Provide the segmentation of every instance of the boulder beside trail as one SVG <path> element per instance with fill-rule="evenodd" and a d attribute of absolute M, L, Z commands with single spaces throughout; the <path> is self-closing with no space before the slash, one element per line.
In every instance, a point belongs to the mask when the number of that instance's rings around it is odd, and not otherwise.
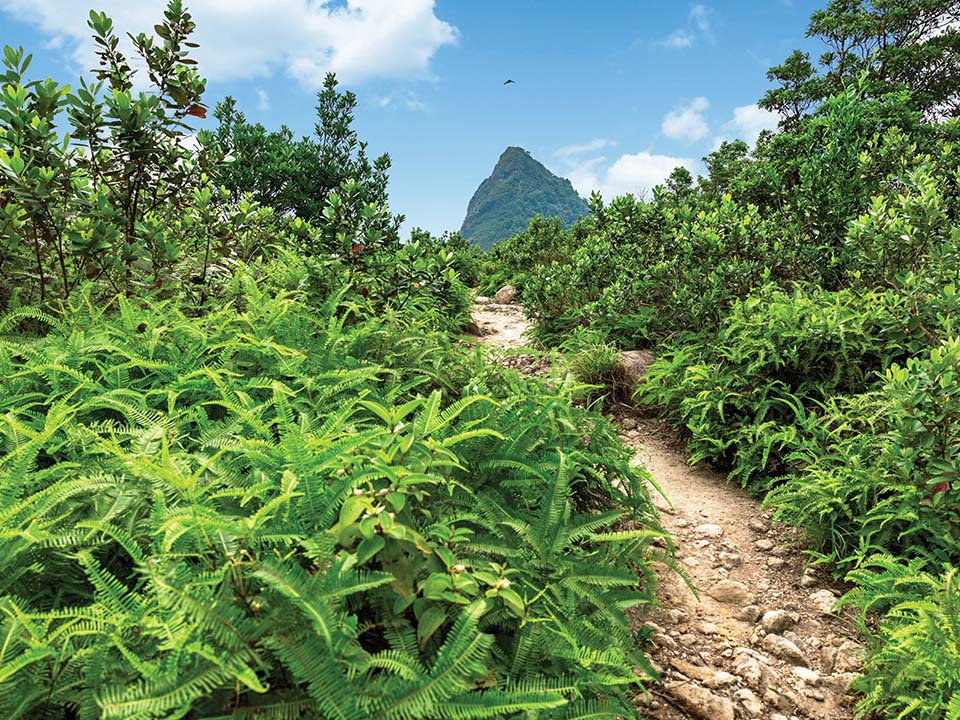
<path fill-rule="evenodd" d="M 517 288 L 512 285 L 506 285 L 498 290 L 494 297 L 495 302 L 500 303 L 509 303 L 513 302 L 517 294 Z"/>
<path fill-rule="evenodd" d="M 635 389 L 642 383 L 648 367 L 654 363 L 656 358 L 652 353 L 646 350 L 623 351 L 620 356 L 620 362 L 623 372 L 625 384 L 631 391 Z"/>

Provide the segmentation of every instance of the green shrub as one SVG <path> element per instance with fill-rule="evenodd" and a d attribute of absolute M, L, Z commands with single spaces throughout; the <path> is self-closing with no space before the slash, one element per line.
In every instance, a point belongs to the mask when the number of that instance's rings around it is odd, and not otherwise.
<path fill-rule="evenodd" d="M 571 404 L 567 389 L 549 392 L 530 381 L 500 381 L 444 339 L 364 316 L 362 307 L 343 306 L 335 293 L 326 306 L 305 305 L 306 291 L 284 291 L 272 283 L 293 281 L 298 269 L 269 266 L 238 269 L 225 288 L 226 305 L 201 317 L 187 317 L 170 301 L 134 302 L 121 295 L 105 306 L 88 293 L 75 295 L 59 316 L 23 309 L 0 320 L 0 498 L 0 668 L 0 712 L 5 718 L 58 717 L 148 718 L 184 717 L 463 718 L 618 716 L 634 713 L 625 690 L 652 673 L 623 610 L 653 602 L 653 542 L 663 536 L 647 494 L 648 474 L 634 467 L 609 422 Z M 49 326 L 43 338 L 11 335 L 26 319 Z M 459 378 L 462 388 L 443 389 L 442 378 Z"/>
<path fill-rule="evenodd" d="M 861 612 L 861 630 L 873 638 L 873 652 L 866 663 L 864 675 L 854 684 L 864 695 L 858 703 L 858 717 L 875 716 L 932 720 L 960 718 L 960 580 L 955 567 L 948 567 L 940 574 L 930 574 L 919 569 L 916 563 L 906 563 L 886 554 L 872 558 L 860 569 L 850 574 L 849 579 L 858 585 L 840 600 L 842 604 L 855 606 Z M 876 631 L 863 621 L 868 611 L 881 612 L 882 618 Z"/>
<path fill-rule="evenodd" d="M 624 367 L 621 362 L 621 354 L 619 349 L 611 343 L 603 341 L 596 331 L 582 330 L 575 333 L 565 341 L 562 347 L 566 354 L 567 367 L 577 380 L 590 386 L 585 392 L 589 400 L 615 402 L 628 400 L 627 383 Z"/>

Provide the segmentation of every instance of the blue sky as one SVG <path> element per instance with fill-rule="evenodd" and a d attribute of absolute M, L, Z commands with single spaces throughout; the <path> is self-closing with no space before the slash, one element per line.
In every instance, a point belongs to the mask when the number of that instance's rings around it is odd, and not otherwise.
<path fill-rule="evenodd" d="M 679 164 L 700 171 L 700 159 L 724 138 L 752 139 L 776 120 L 754 105 L 769 86 L 764 73 L 798 47 L 818 53 L 820 46 L 804 37 L 810 13 L 826 4 L 824 0 L 747 0 L 686 3 L 661 0 L 351 0 L 187 0 L 196 23 L 200 71 L 209 79 L 206 100 L 211 106 L 225 95 L 234 95 L 249 119 L 275 129 L 284 123 L 302 135 L 313 131 L 315 94 L 327 69 L 336 71 L 343 87 L 358 95 L 355 125 L 373 155 L 389 151 L 393 160 L 390 189 L 392 210 L 407 215 L 406 229 L 416 225 L 436 233 L 459 228 L 471 195 L 507 146 L 520 145 L 556 173 L 570 178 L 581 195 L 598 188 L 607 198 L 623 192 L 645 193 Z M 93 62 L 82 0 L 0 0 L 0 43 L 24 47 L 35 55 L 32 75 L 73 83 Z M 100 0 L 95 7 L 107 12 L 121 31 L 147 31 L 162 17 L 163 1 Z"/>

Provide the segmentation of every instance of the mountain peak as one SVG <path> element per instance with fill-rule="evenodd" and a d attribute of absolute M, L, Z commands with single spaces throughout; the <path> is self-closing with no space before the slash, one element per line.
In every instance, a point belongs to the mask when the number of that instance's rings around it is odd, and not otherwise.
<path fill-rule="evenodd" d="M 557 217 L 566 225 L 572 224 L 580 216 L 589 214 L 587 203 L 574 190 L 569 180 L 556 176 L 534 158 L 523 147 L 510 146 L 504 150 L 489 177 L 483 181 L 471 199 L 460 233 L 467 240 L 488 249 L 495 243 L 513 236 L 527 228 L 530 220 L 538 214 L 547 217 Z"/>

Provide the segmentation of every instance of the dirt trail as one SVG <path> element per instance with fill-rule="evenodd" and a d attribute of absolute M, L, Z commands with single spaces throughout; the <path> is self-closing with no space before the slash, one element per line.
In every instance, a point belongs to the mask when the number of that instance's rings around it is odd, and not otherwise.
<path fill-rule="evenodd" d="M 841 590 L 810 568 L 790 529 L 773 526 L 755 499 L 714 472 L 687 464 L 681 444 L 670 430 L 653 420 L 629 415 L 615 418 L 626 443 L 637 450 L 636 460 L 645 465 L 671 502 L 655 496 L 665 526 L 676 543 L 677 556 L 699 594 L 699 600 L 676 572 L 662 571 L 658 595 L 663 605 L 647 616 L 636 615 L 635 622 L 650 629 L 651 656 L 664 681 L 650 686 L 647 695 L 636 699 L 644 715 L 662 720 L 800 720 L 842 720 L 852 717 L 853 698 L 844 691 L 860 666 L 862 649 L 849 624 L 828 611 Z M 512 351 L 521 346 L 528 322 L 517 304 L 476 304 L 473 314 L 486 344 Z"/>

